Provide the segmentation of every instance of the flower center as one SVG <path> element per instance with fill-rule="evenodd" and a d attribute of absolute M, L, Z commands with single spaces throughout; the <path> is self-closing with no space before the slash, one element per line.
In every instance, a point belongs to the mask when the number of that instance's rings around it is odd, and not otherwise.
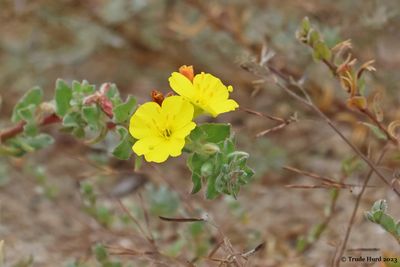
<path fill-rule="evenodd" d="M 167 128 L 167 129 L 164 130 L 162 134 L 164 138 L 168 139 L 171 135 L 172 134 L 171 130 Z"/>

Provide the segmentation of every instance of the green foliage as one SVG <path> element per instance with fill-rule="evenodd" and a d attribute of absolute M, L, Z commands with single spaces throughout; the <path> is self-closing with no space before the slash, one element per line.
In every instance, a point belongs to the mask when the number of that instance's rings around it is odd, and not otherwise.
<path fill-rule="evenodd" d="M 213 199 L 222 194 L 227 194 L 236 197 L 239 191 L 241 186 L 247 184 L 250 180 L 254 173 L 247 165 L 248 154 L 244 152 L 235 150 L 234 140 L 230 132 L 230 124 L 218 124 L 206 123 L 195 128 L 188 138 L 188 142 L 186 149 L 192 152 L 187 161 L 188 166 L 192 172 L 192 178 L 193 186 L 192 193 L 196 193 L 201 189 L 203 180 L 207 184 L 205 194 L 208 199 Z"/>
<path fill-rule="evenodd" d="M 113 222 L 114 218 L 113 213 L 105 206 L 98 203 L 97 195 L 92 184 L 88 182 L 82 182 L 80 185 L 80 190 L 83 200 L 84 210 L 101 224 L 107 227 L 111 226 Z"/>
<path fill-rule="evenodd" d="M 348 158 L 343 160 L 342 165 L 342 170 L 346 175 L 350 175 L 354 173 L 355 172 L 362 170 L 365 165 L 358 157 L 352 156 L 353 157 L 348 157 Z"/>
<path fill-rule="evenodd" d="M 383 140 L 387 140 L 387 137 L 383 131 L 379 129 L 379 127 L 375 125 L 369 123 L 363 122 L 364 126 L 365 124 L 377 138 Z"/>
<path fill-rule="evenodd" d="M 326 43 L 322 38 L 319 32 L 311 26 L 309 19 L 305 17 L 302 22 L 300 27 L 296 33 L 297 38 L 302 42 L 308 44 L 312 48 L 313 52 L 313 57 L 316 61 L 320 60 L 324 60 L 328 61 L 332 58 L 332 53 L 330 49 Z"/>
<path fill-rule="evenodd" d="M 119 126 L 117 128 L 120 137 L 120 141 L 118 145 L 113 150 L 112 154 L 119 159 L 124 160 L 125 160 L 129 159 L 132 153 L 132 149 L 131 148 L 133 144 L 133 139 L 129 134 L 127 129 L 123 127 Z"/>
<path fill-rule="evenodd" d="M 32 136 L 22 135 L 7 141 L 7 145 L 8 145 L 12 152 L 11 152 L 13 156 L 22 156 L 27 153 L 30 152 L 44 148 L 54 143 L 54 140 L 50 135 L 42 133 L 35 136 Z"/>
<path fill-rule="evenodd" d="M 71 106 L 70 102 L 72 98 L 72 90 L 63 80 L 59 79 L 56 81 L 55 96 L 55 104 L 56 114 L 60 116 L 64 116 L 67 112 Z"/>
<path fill-rule="evenodd" d="M 396 222 L 394 218 L 387 214 L 388 205 L 387 204 L 386 200 L 377 200 L 373 205 L 370 211 L 366 212 L 365 214 L 367 219 L 370 221 L 379 225 L 386 231 L 389 233 L 400 243 L 400 221 Z"/>
<path fill-rule="evenodd" d="M 115 117 L 114 119 L 116 123 L 123 123 L 127 121 L 132 116 L 136 106 L 136 100 L 133 96 L 129 96 L 126 102 L 120 104 L 114 107 L 113 112 L 113 113 Z"/>
<path fill-rule="evenodd" d="M 132 147 L 134 140 L 128 131 L 128 123 L 136 108 L 136 100 L 133 96 L 129 96 L 123 102 L 117 87 L 113 84 L 103 84 L 98 90 L 86 81 L 81 82 L 73 81 L 71 85 L 60 79 L 56 83 L 54 105 L 54 113 L 61 118 L 62 131 L 70 133 L 78 138 L 84 138 L 88 135 L 95 136 L 85 141 L 88 145 L 103 141 L 110 129 L 116 130 L 119 140 L 117 144 L 112 150 L 112 154 L 119 159 L 128 160 L 132 153 Z M 227 194 L 236 197 L 241 186 L 249 182 L 254 173 L 247 165 L 248 153 L 236 151 L 230 125 L 226 124 L 205 123 L 195 128 L 187 139 L 185 150 L 190 153 L 188 161 L 188 165 L 192 173 L 193 188 L 192 192 L 196 193 L 201 189 L 203 182 L 206 186 L 206 197 L 211 200 L 221 194 Z M 35 151 L 53 143 L 53 139 L 49 135 L 40 133 L 36 119 L 35 112 L 42 99 L 43 91 L 39 88 L 34 88 L 24 95 L 15 108 L 13 114 L 13 121 L 25 120 L 23 133 L 7 141 L 7 146 L 0 146 L 1 154 L 8 154 L 16 156 L 21 156 L 28 152 Z M 108 219 L 108 212 L 104 209 L 98 208 L 92 203 L 89 209 L 91 214 L 95 216 L 105 224 L 109 224 Z M 136 156 L 135 163 L 136 170 L 140 165 L 141 158 Z"/>
<path fill-rule="evenodd" d="M 160 186 L 158 189 L 152 186 L 148 186 L 148 194 L 150 205 L 150 212 L 158 216 L 169 216 L 174 214 L 177 210 L 180 204 L 178 195 L 164 186 Z"/>
<path fill-rule="evenodd" d="M 109 254 L 106 249 L 102 244 L 96 244 L 93 248 L 93 252 L 97 260 L 101 265 L 99 266 L 104 267 L 122 267 L 122 264 L 118 261 L 114 261 L 110 259 Z"/>
<path fill-rule="evenodd" d="M 43 95 L 43 91 L 42 89 L 38 87 L 34 87 L 25 93 L 24 95 L 18 102 L 13 109 L 12 118 L 11 117 L 12 122 L 17 122 L 25 119 L 20 116 L 22 115 L 28 116 L 25 118 L 33 119 L 33 112 L 40 103 L 42 101 Z"/>
<path fill-rule="evenodd" d="M 89 127 L 90 128 L 93 130 L 98 130 L 100 127 L 101 117 L 101 113 L 100 108 L 96 105 L 92 105 L 90 106 L 86 106 L 82 108 L 82 112 L 83 118 Z"/>

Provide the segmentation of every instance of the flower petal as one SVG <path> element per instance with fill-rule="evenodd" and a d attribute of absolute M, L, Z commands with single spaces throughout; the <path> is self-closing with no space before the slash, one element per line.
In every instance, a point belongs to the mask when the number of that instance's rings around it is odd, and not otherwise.
<path fill-rule="evenodd" d="M 235 110 L 239 106 L 237 102 L 231 99 L 229 99 L 224 101 L 217 107 L 216 111 L 218 114 L 227 112 Z"/>
<path fill-rule="evenodd" d="M 131 118 L 130 121 L 129 131 L 133 137 L 138 139 L 143 138 L 150 135 L 155 135 L 157 132 L 157 123 L 154 122 L 154 118 L 160 117 L 161 107 L 157 104 L 153 102 L 149 102 L 140 106 L 135 113 Z"/>
<path fill-rule="evenodd" d="M 161 137 L 155 136 L 150 136 L 143 138 L 136 141 L 132 148 L 132 149 L 138 156 L 147 154 L 152 151 L 156 150 L 158 149 L 156 149 L 159 144 L 163 142 L 163 140 Z"/>
<path fill-rule="evenodd" d="M 182 125 L 179 129 L 175 129 L 172 134 L 172 137 L 177 138 L 185 139 L 196 126 L 197 125 L 193 122 L 189 122 L 189 123 L 185 125 L 182 128 Z"/>
<path fill-rule="evenodd" d="M 191 81 L 188 78 L 181 74 L 177 72 L 173 72 L 170 77 L 169 79 L 170 87 L 178 94 L 189 99 L 193 97 L 194 91 L 193 85 Z"/>

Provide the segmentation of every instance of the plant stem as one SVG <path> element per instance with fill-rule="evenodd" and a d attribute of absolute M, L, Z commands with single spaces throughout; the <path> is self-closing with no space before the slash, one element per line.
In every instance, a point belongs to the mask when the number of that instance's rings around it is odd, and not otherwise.
<path fill-rule="evenodd" d="M 9 128 L 2 131 L 0 131 L 0 143 L 2 143 L 9 139 L 14 137 L 19 134 L 23 132 L 26 122 L 24 121 L 20 121 L 15 125 Z M 61 117 L 60 119 L 57 115 L 53 113 L 43 118 L 43 119 L 39 124 L 39 126 L 43 126 L 56 123 L 61 122 Z"/>
<path fill-rule="evenodd" d="M 333 266 L 338 267 L 339 267 L 341 262 L 341 258 L 347 245 L 347 244 L 351 231 L 356 215 L 358 209 L 363 195 L 367 187 L 369 181 L 373 174 L 374 170 L 371 168 L 367 175 L 367 176 L 363 184 L 361 191 L 357 197 L 356 200 L 350 220 L 346 229 L 345 236 L 341 246 L 334 260 L 334 262 Z M 387 150 L 386 146 L 382 151 L 377 161 L 377 164 L 379 164 L 383 158 Z"/>
<path fill-rule="evenodd" d="M 291 96 L 297 100 L 310 108 L 329 125 L 350 148 L 374 171 L 382 181 L 387 185 L 400 197 L 400 192 L 394 187 L 389 182 L 385 177 L 378 169 L 375 163 L 374 163 L 357 148 L 338 128 L 328 116 L 324 113 L 314 104 L 309 96 L 305 90 L 297 84 L 293 82 L 291 78 L 283 74 L 277 70 L 271 67 L 267 66 L 270 70 L 280 78 L 283 82 L 276 79 L 276 85 L 282 89 L 286 92 Z M 303 97 L 293 92 L 290 87 L 299 89 L 305 96 Z"/>
<path fill-rule="evenodd" d="M 0 144 L 16 136 L 24 131 L 24 127 L 26 123 L 25 121 L 20 121 L 15 125 L 2 131 L 0 131 Z M 43 126 L 54 124 L 62 122 L 62 118 L 59 117 L 54 113 L 51 114 L 43 118 L 38 124 L 38 125 L 42 127 Z M 110 130 L 115 128 L 116 124 L 112 122 L 107 122 L 107 128 Z"/>

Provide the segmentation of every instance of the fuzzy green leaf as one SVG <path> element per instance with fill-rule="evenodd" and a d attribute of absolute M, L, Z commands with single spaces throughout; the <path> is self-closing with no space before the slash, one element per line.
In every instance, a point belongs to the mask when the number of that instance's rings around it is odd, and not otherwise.
<path fill-rule="evenodd" d="M 99 128 L 101 112 L 98 106 L 96 105 L 92 105 L 90 106 L 86 106 L 82 108 L 82 114 L 84 119 L 91 128 L 95 130 Z"/>
<path fill-rule="evenodd" d="M 83 120 L 82 115 L 78 112 L 69 112 L 71 113 L 67 113 L 63 119 L 63 126 L 66 127 L 71 127 L 75 128 L 77 127 L 81 127 L 84 121 Z"/>
<path fill-rule="evenodd" d="M 196 153 L 193 153 L 188 157 L 187 164 L 192 173 L 192 177 L 193 187 L 191 193 L 194 194 L 200 191 L 201 187 L 202 187 L 201 178 L 201 168 L 203 164 L 205 159 L 204 156 L 202 156 Z"/>
<path fill-rule="evenodd" d="M 112 153 L 113 155 L 119 159 L 124 160 L 128 160 L 130 157 L 132 153 L 132 145 L 131 138 L 126 128 L 119 126 L 117 130 L 120 136 L 120 142 L 114 149 Z"/>
<path fill-rule="evenodd" d="M 13 109 L 12 118 L 11 117 L 12 122 L 17 122 L 24 119 L 20 116 L 19 112 L 24 109 L 30 106 L 37 107 L 40 103 L 42 101 L 43 95 L 43 91 L 42 89 L 38 87 L 34 87 L 25 93 L 24 95 L 18 102 Z"/>
<path fill-rule="evenodd" d="M 122 103 L 114 107 L 113 112 L 115 120 L 115 122 L 120 123 L 122 123 L 128 120 L 132 115 L 135 109 L 136 104 L 136 100 L 133 96 L 129 96 L 126 102 L 124 103 Z"/>
<path fill-rule="evenodd" d="M 387 137 L 384 132 L 383 132 L 375 125 L 368 123 L 364 122 L 361 124 L 363 124 L 368 127 L 377 138 L 383 140 L 387 140 Z"/>
<path fill-rule="evenodd" d="M 94 248 L 94 253 L 96 257 L 96 258 L 99 262 L 103 262 L 107 260 L 108 258 L 108 253 L 104 246 L 101 244 L 96 244 Z"/>
<path fill-rule="evenodd" d="M 396 224 L 392 217 L 386 214 L 382 214 L 382 216 L 380 218 L 379 223 L 384 229 L 390 233 L 396 234 Z"/>
<path fill-rule="evenodd" d="M 316 60 L 330 60 L 332 53 L 331 55 L 331 51 L 329 48 L 325 43 L 321 41 L 317 41 L 314 45 L 313 43 L 313 48 L 314 50 L 313 55 Z"/>
<path fill-rule="evenodd" d="M 66 82 L 61 79 L 56 80 L 55 98 L 55 102 L 56 114 L 60 116 L 64 116 L 68 111 L 71 105 L 70 100 L 71 102 L 72 96 L 72 91 L 70 87 L 66 84 Z"/>

